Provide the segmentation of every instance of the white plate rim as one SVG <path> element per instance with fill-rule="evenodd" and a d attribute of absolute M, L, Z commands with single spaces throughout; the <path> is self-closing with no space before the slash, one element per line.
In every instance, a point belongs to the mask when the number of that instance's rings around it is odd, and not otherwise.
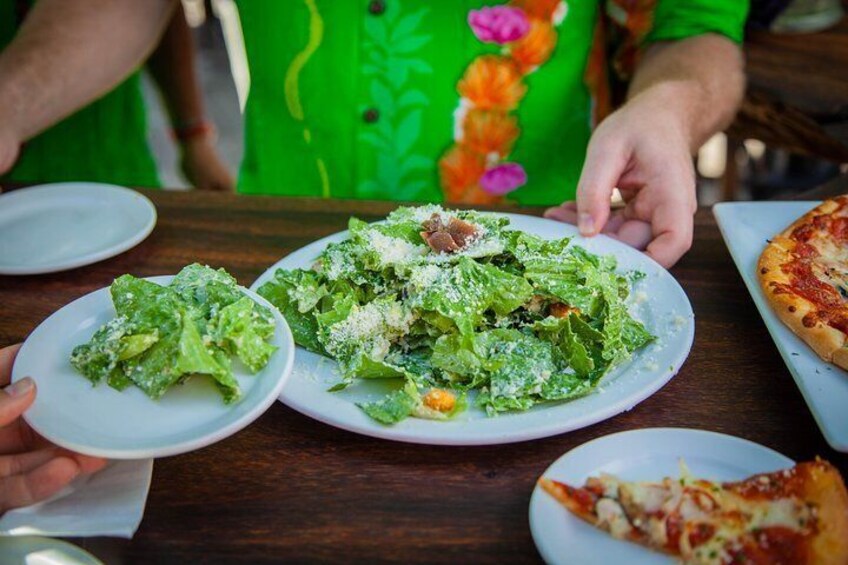
<path fill-rule="evenodd" d="M 69 441 L 59 436 L 46 432 L 24 412 L 23 417 L 27 424 L 40 435 L 55 445 L 83 454 L 117 460 L 130 460 L 165 457 L 182 454 L 202 448 L 222 440 L 242 430 L 265 413 L 278 397 L 291 375 L 295 357 L 295 346 L 292 333 L 284 317 L 265 299 L 249 289 L 239 286 L 240 291 L 258 303 L 270 309 L 274 315 L 276 331 L 282 333 L 283 346 L 274 355 L 287 352 L 283 370 L 274 387 L 248 412 L 212 432 L 165 447 L 112 449 L 105 449 L 90 446 L 74 441 Z M 25 376 L 17 361 L 31 354 L 29 350 L 35 341 L 31 338 L 61 311 L 79 301 L 98 293 L 108 292 L 109 287 L 103 287 L 79 297 L 49 316 L 31 332 L 17 353 L 11 382 L 16 382 Z M 143 278 L 161 284 L 166 284 L 174 275 L 157 275 Z M 103 382 L 99 386 L 109 386 Z"/>
<path fill-rule="evenodd" d="M 678 372 L 687 359 L 694 341 L 694 313 L 687 295 L 676 279 L 650 257 L 619 241 L 602 234 L 593 238 L 613 247 L 610 252 L 638 253 L 641 258 L 666 275 L 683 298 L 686 308 L 682 315 L 687 320 L 684 344 L 672 360 L 670 370 L 665 371 L 646 386 L 613 404 L 608 404 L 604 409 L 595 411 L 565 425 L 555 421 L 545 425 L 535 425 L 531 429 L 520 432 L 513 432 L 507 437 L 497 433 L 469 438 L 462 436 L 458 437 L 447 434 L 433 435 L 423 435 L 415 430 L 404 430 L 395 426 L 384 426 L 368 420 L 359 420 L 364 423 L 350 423 L 314 407 L 308 400 L 302 401 L 291 396 L 292 383 L 283 389 L 279 400 L 284 404 L 309 417 L 336 428 L 380 439 L 418 444 L 450 446 L 470 446 L 497 445 L 522 442 L 549 437 L 589 426 L 613 417 L 634 407 L 651 396 L 668 383 Z M 263 284 L 273 278 L 273 274 L 283 263 L 316 257 L 327 244 L 347 237 L 350 230 L 343 230 L 315 241 L 290 253 L 276 262 L 260 275 L 249 288 L 255 291 Z M 493 212 L 512 220 L 549 222 L 565 230 L 563 236 L 574 236 L 578 242 L 576 230 L 573 226 L 537 216 L 511 213 Z M 451 422 L 429 422 L 436 426 L 445 426 Z M 300 355 L 308 352 L 296 345 Z M 431 430 L 442 430 L 433 426 Z"/>
<path fill-rule="evenodd" d="M 137 233 L 121 242 L 101 250 L 35 267 L 13 267 L 0 265 L 0 275 L 36 275 L 64 271 L 91 264 L 116 256 L 136 246 L 149 236 L 155 227 L 158 217 L 155 206 L 147 196 L 129 188 L 106 183 L 86 182 L 62 182 L 36 185 L 16 190 L 0 195 L 0 206 L 4 199 L 14 199 L 29 198 L 35 195 L 57 191 L 84 190 L 88 189 L 118 191 L 128 197 L 126 202 L 137 201 L 137 205 L 145 210 L 149 214 L 147 222 Z"/>
<path fill-rule="evenodd" d="M 729 434 L 696 428 L 678 427 L 649 427 L 616 432 L 598 437 L 583 443 L 567 451 L 551 463 L 539 477 L 551 477 L 554 469 L 570 459 L 579 458 L 582 453 L 605 443 L 618 441 L 622 438 L 632 439 L 641 435 L 663 435 L 667 434 L 692 436 L 692 442 L 704 441 L 721 442 L 741 446 L 773 459 L 777 469 L 792 467 L 797 463 L 787 456 L 771 448 L 750 440 Z M 548 542 L 542 522 L 539 506 L 543 498 L 551 496 L 539 486 L 537 482 L 534 486 L 528 507 L 528 520 L 534 544 L 545 562 L 552 564 L 564 563 L 554 553 Z M 610 542 L 632 544 L 629 542 L 609 537 Z M 663 555 L 646 548 L 640 548 L 653 555 L 662 557 Z M 567 508 L 561 507 L 564 513 L 568 512 Z M 669 558 L 669 563 L 674 563 L 673 559 Z M 658 481 L 664 477 L 657 477 Z M 740 480 L 747 477 L 739 477 Z"/>

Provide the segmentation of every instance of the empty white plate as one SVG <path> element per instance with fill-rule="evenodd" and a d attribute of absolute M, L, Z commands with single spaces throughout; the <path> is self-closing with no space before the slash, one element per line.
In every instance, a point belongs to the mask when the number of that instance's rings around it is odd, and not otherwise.
<path fill-rule="evenodd" d="M 643 279 L 634 283 L 630 310 L 658 338 L 603 377 L 598 388 L 588 395 L 571 401 L 539 404 L 526 411 L 505 413 L 490 417 L 472 401 L 467 411 L 448 422 L 410 418 L 391 426 L 385 426 L 368 417 L 356 404 L 379 399 L 388 392 L 386 379 L 361 379 L 343 391 L 331 392 L 326 390 L 340 381 L 335 361 L 299 348 L 292 377 L 282 392 L 281 401 L 305 415 L 334 426 L 366 435 L 403 442 L 446 445 L 478 445 L 511 443 L 555 435 L 590 425 L 630 409 L 656 392 L 677 373 L 690 351 L 694 334 L 694 315 L 685 292 L 668 272 L 646 255 L 605 235 L 587 239 L 579 237 L 574 226 L 542 218 L 512 214 L 502 214 L 510 219 L 512 227 L 550 240 L 572 235 L 576 244 L 596 254 L 612 254 L 617 258 L 620 271 L 638 270 L 646 274 Z M 289 255 L 272 266 L 255 281 L 251 288 L 255 290 L 271 279 L 277 269 L 309 268 L 328 243 L 347 239 L 347 232 L 342 232 L 315 242 Z"/>
<path fill-rule="evenodd" d="M 611 434 L 588 442 L 568 452 L 553 463 L 541 476 L 581 487 L 588 477 L 606 473 L 631 481 L 659 481 L 665 477 L 679 477 L 679 460 L 684 459 L 693 476 L 718 481 L 740 480 L 754 474 L 774 471 L 792 467 L 795 461 L 773 450 L 753 442 L 724 434 L 694 429 L 672 428 L 651 428 Z M 551 564 L 579 563 L 583 565 L 622 563 L 633 565 L 670 565 L 676 562 L 669 557 L 633 543 L 617 539 L 579 519 L 537 485 L 530 500 L 530 526 L 534 541 L 544 560 Z"/>
<path fill-rule="evenodd" d="M 241 290 L 258 303 L 273 310 L 276 323 L 272 344 L 278 347 L 266 367 L 252 375 L 235 359 L 233 365 L 234 375 L 242 392 L 242 398 L 234 404 L 226 405 L 210 379 L 202 376 L 191 377 L 184 385 L 172 387 L 159 400 L 153 401 L 135 386 L 119 392 L 103 382 L 96 386 L 72 367 L 69 358 L 74 347 L 88 341 L 96 330 L 116 316 L 107 287 L 77 299 L 49 317 L 33 331 L 20 350 L 13 368 L 13 382 L 27 376 L 33 377 L 37 384 L 37 399 L 24 416 L 31 427 L 51 442 L 80 453 L 115 459 L 136 459 L 167 456 L 194 450 L 220 440 L 242 429 L 261 415 L 279 395 L 292 369 L 294 357 L 294 343 L 289 327 L 278 311 L 262 298 L 247 289 Z M 173 276 L 160 276 L 147 279 L 160 284 L 168 284 Z"/>
<path fill-rule="evenodd" d="M 0 274 L 9 275 L 39 274 L 65 270 L 93 263 L 119 254 L 135 246 L 148 236 L 156 224 L 156 209 L 149 199 L 135 191 L 114 185 L 94 183 L 60 183 L 30 187 L 0 195 Z"/>

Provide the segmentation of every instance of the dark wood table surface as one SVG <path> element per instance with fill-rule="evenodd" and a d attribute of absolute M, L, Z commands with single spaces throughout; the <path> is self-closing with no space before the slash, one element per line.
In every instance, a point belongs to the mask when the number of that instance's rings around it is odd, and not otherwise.
<path fill-rule="evenodd" d="M 585 429 L 545 439 L 509 445 L 455 448 L 403 444 L 361 436 L 318 423 L 277 402 L 250 427 L 211 447 L 157 461 L 144 518 L 134 540 L 98 538 L 72 540 L 109 563 L 257 563 L 287 561 L 539 562 L 528 525 L 528 502 L 536 479 L 552 461 L 573 447 L 609 433 L 648 427 L 685 426 L 732 434 L 764 444 L 798 460 L 824 456 L 848 474 L 848 457 L 828 447 L 781 359 L 735 267 L 708 208 L 697 212 L 695 247 L 672 271 L 688 294 L 696 315 L 696 334 L 692 353 L 679 374 L 657 393 L 630 411 Z M 20 342 L 54 310 L 126 273 L 142 276 L 174 273 L 194 260 L 228 269 L 245 287 L 282 256 L 325 235 L 344 229 L 351 213 L 370 221 L 388 213 L 395 204 L 147 191 L 159 210 L 158 226 L 144 243 L 116 258 L 63 273 L 23 277 L 0 277 L 0 346 Z"/>

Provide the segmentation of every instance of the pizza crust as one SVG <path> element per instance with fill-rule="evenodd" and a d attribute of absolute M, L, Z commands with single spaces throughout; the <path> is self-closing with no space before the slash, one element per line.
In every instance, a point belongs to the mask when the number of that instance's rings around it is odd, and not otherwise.
<path fill-rule="evenodd" d="M 819 321 L 812 327 L 804 326 L 803 318 L 815 308 L 813 304 L 804 298 L 795 294 L 777 291 L 776 285 L 792 283 L 790 276 L 783 272 L 782 267 L 792 260 L 796 242 L 790 238 L 795 229 L 810 222 L 814 216 L 835 212 L 841 205 L 839 201 L 829 200 L 804 215 L 769 242 L 759 259 L 757 267 L 757 275 L 766 298 L 770 305 L 782 322 L 804 341 L 825 361 L 831 362 L 848 371 L 848 349 L 846 349 L 846 334 Z"/>
<path fill-rule="evenodd" d="M 768 474 L 772 482 L 764 483 L 776 485 L 776 491 L 786 493 L 777 497 L 790 496 L 815 508 L 816 526 L 812 534 L 804 540 L 804 562 L 826 565 L 843 565 L 848 563 L 848 492 L 838 470 L 829 463 L 820 459 L 813 462 L 801 463 L 790 469 Z M 590 511 L 584 501 L 580 502 L 578 494 L 586 489 L 572 487 L 544 477 L 537 481 L 541 487 L 555 498 L 572 513 L 588 523 L 610 533 L 600 522 L 594 508 Z M 734 492 L 743 501 L 749 497 L 740 493 L 738 487 L 748 488 L 753 484 L 755 494 L 764 476 L 756 475 L 738 483 L 726 483 L 722 486 L 731 497 Z M 648 537 L 634 536 L 628 539 L 651 549 L 679 556 L 668 548 L 650 544 Z"/>
<path fill-rule="evenodd" d="M 818 460 L 814 463 L 807 464 L 808 471 L 805 475 L 801 488 L 800 498 L 815 503 L 818 507 L 818 516 L 819 534 L 812 539 L 812 563 L 842 565 L 848 562 L 848 492 L 838 470 L 826 461 Z"/>

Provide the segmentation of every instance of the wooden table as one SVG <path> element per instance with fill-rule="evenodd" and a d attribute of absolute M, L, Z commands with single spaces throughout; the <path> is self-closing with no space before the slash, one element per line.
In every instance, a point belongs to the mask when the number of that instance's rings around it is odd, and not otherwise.
<path fill-rule="evenodd" d="M 196 452 L 157 461 L 144 519 L 134 540 L 95 539 L 73 540 L 109 563 L 265 563 L 284 561 L 538 562 L 528 524 L 528 502 L 536 479 L 553 460 L 577 445 L 612 432 L 658 426 L 694 427 L 737 435 L 764 444 L 795 459 L 828 458 L 848 476 L 848 457 L 829 449 L 780 357 L 733 264 L 709 210 L 703 209 L 696 216 L 696 240 L 692 251 L 672 270 L 692 301 L 696 317 L 696 338 L 690 357 L 679 374 L 659 392 L 629 412 L 585 429 L 547 439 L 502 446 L 458 448 L 409 445 L 363 437 L 318 423 L 278 403 L 250 427 L 228 439 Z M 22 341 L 48 314 L 85 293 L 107 285 L 120 274 L 151 275 L 170 274 L 194 260 L 226 268 L 246 286 L 278 258 L 318 238 L 343 229 L 351 213 L 370 221 L 392 210 L 393 204 L 251 197 L 201 193 L 147 192 L 159 209 L 159 223 L 150 237 L 136 248 L 114 259 L 64 273 L 27 277 L 0 277 L 0 346 Z"/>

